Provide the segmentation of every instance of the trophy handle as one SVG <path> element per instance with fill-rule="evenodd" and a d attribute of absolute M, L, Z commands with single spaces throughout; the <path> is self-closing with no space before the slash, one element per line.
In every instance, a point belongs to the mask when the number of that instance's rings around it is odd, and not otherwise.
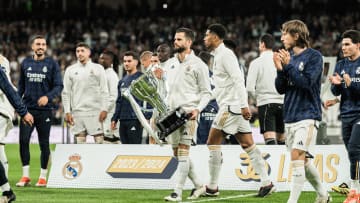
<path fill-rule="evenodd" d="M 130 88 L 126 88 L 126 90 L 122 91 L 122 95 L 128 99 L 137 117 L 144 128 L 149 134 L 152 138 L 153 137 L 156 142 L 157 143 L 161 145 L 162 145 L 162 143 L 157 135 L 157 132 L 152 129 L 150 125 L 147 121 L 141 110 L 141 108 L 138 104 L 135 99 L 130 92 Z"/>

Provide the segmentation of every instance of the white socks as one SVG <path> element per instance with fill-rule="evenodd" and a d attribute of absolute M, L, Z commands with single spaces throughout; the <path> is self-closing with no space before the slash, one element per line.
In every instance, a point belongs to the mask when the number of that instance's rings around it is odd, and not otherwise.
<path fill-rule="evenodd" d="M 305 172 L 306 178 L 316 191 L 318 195 L 318 196 L 325 197 L 327 196 L 327 192 L 323 186 L 320 180 L 319 174 L 317 170 L 314 166 L 309 160 L 305 165 Z"/>
<path fill-rule="evenodd" d="M 9 182 L 6 183 L 0 186 L 2 192 L 6 191 L 10 191 L 11 188 L 10 187 Z"/>
<path fill-rule="evenodd" d="M 350 190 L 355 190 L 357 194 L 358 193 L 360 192 L 359 188 L 360 190 L 360 185 L 359 180 L 352 180 L 351 178 L 350 185 Z"/>
<path fill-rule="evenodd" d="M 8 171 L 9 167 L 7 158 L 5 150 L 5 145 L 1 144 L 0 145 L 0 160 L 4 167 L 5 171 L 6 177 L 8 177 Z"/>
<path fill-rule="evenodd" d="M 198 188 L 202 186 L 202 183 L 195 172 L 194 168 L 194 164 L 192 160 L 189 157 L 189 172 L 188 176 L 193 183 L 196 189 L 197 188 Z"/>
<path fill-rule="evenodd" d="M 300 195 L 302 191 L 304 184 L 305 179 L 305 175 L 304 160 L 293 160 L 295 161 L 291 161 L 292 175 L 291 186 L 290 195 L 287 203 L 297 203 Z"/>
<path fill-rule="evenodd" d="M 178 158 L 177 175 L 178 175 L 177 179 L 177 183 L 175 188 L 174 191 L 176 193 L 181 197 L 182 195 L 182 190 L 189 173 L 190 165 L 189 154 L 189 150 L 185 149 L 178 149 L 178 154 L 177 152 Z"/>
<path fill-rule="evenodd" d="M 266 170 L 265 163 L 264 159 L 263 159 L 260 151 L 255 144 L 251 146 L 245 149 L 244 149 L 250 157 L 251 163 L 256 173 L 259 174 L 261 181 L 262 186 L 266 186 L 270 184 L 271 182 L 271 181 Z"/>
<path fill-rule="evenodd" d="M 39 178 L 45 179 L 46 181 L 47 175 L 48 170 L 46 169 L 42 169 L 41 167 L 40 174 Z"/>
<path fill-rule="evenodd" d="M 22 168 L 23 173 L 23 177 L 30 177 L 29 174 L 29 170 L 30 166 L 28 165 L 24 166 Z"/>
<path fill-rule="evenodd" d="M 209 145 L 208 147 L 210 151 L 209 165 L 210 181 L 208 187 L 209 189 L 216 190 L 218 186 L 218 181 L 220 173 L 222 161 L 221 145 Z"/>
<path fill-rule="evenodd" d="M 29 170 L 30 166 L 28 165 L 22 167 L 23 173 L 23 177 L 28 177 L 30 178 Z M 48 171 L 47 169 L 42 169 L 41 167 L 40 172 L 40 176 L 38 177 L 46 180 Z"/>

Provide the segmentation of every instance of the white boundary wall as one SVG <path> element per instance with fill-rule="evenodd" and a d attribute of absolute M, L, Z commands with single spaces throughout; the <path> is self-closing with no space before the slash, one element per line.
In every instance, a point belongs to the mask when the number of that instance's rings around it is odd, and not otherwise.
<path fill-rule="evenodd" d="M 165 156 L 171 159 L 172 151 L 170 146 L 146 145 L 100 145 L 92 144 L 78 145 L 70 144 L 66 145 L 58 144 L 53 155 L 52 164 L 48 182 L 48 187 L 55 188 L 115 188 L 138 189 L 171 189 L 175 186 L 176 174 L 172 174 L 169 179 L 148 178 L 141 178 L 141 174 L 150 175 L 160 175 L 156 170 L 166 167 L 166 162 L 157 160 L 153 160 L 153 156 Z M 249 160 L 244 152 L 239 146 L 229 145 L 223 145 L 222 150 L 224 159 L 220 177 L 220 181 L 219 186 L 221 190 L 257 190 L 260 186 L 258 179 L 251 167 L 248 167 Z M 344 145 L 318 145 L 312 153 L 316 157 L 313 160 L 319 170 L 323 182 L 329 191 L 332 185 L 337 185 L 349 178 L 349 164 L 346 151 Z M 278 191 L 288 191 L 290 185 L 288 181 L 289 173 L 289 155 L 284 146 L 268 146 L 263 145 L 258 146 L 266 158 L 266 161 L 271 168 L 270 175 L 276 186 Z M 196 170 L 199 176 L 206 184 L 209 179 L 208 164 L 208 159 L 209 153 L 206 145 L 192 147 L 190 155 L 195 164 Z M 118 155 L 130 156 L 134 158 L 117 162 L 115 170 L 124 171 L 131 174 L 138 172 L 139 178 L 114 178 L 107 173 L 110 166 Z M 72 167 L 71 173 L 66 173 L 66 166 L 70 163 Z M 189 189 L 193 187 L 188 179 L 184 189 Z M 312 187 L 306 182 L 304 190 L 311 191 Z M 143 174 L 141 172 L 143 168 L 147 168 Z M 173 168 L 175 162 L 170 162 Z M 75 172 L 76 177 L 71 175 Z"/>

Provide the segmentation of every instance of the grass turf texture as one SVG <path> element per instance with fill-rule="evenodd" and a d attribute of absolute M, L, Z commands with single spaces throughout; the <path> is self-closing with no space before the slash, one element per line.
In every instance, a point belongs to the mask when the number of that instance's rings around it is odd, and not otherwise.
<path fill-rule="evenodd" d="M 153 203 L 164 202 L 163 198 L 171 193 L 171 190 L 135 190 L 113 189 L 61 189 L 39 188 L 34 186 L 38 178 L 40 171 L 40 158 L 39 146 L 36 144 L 30 144 L 31 159 L 30 166 L 31 186 L 23 188 L 14 186 L 21 177 L 22 173 L 21 163 L 19 153 L 19 145 L 15 144 L 9 144 L 5 146 L 9 163 L 9 181 L 17 197 L 16 203 L 33 203 L 37 202 L 46 203 L 140 203 Z M 189 195 L 190 191 L 186 190 L 183 195 L 183 202 L 226 202 L 233 203 L 238 202 L 255 203 L 281 203 L 286 202 L 290 192 L 278 192 L 264 198 L 251 197 L 238 197 L 242 195 L 257 193 L 255 191 L 225 191 L 221 190 L 219 198 L 224 198 L 220 200 L 213 200 L 216 198 L 210 198 L 204 197 L 193 201 L 189 201 L 185 198 Z M 315 201 L 316 196 L 315 192 L 302 192 L 299 203 L 310 203 Z M 331 193 L 334 203 L 339 202 L 343 202 L 346 196 L 334 193 Z M 55 145 L 51 145 L 52 152 L 55 148 Z M 228 197 L 231 199 L 224 199 Z"/>

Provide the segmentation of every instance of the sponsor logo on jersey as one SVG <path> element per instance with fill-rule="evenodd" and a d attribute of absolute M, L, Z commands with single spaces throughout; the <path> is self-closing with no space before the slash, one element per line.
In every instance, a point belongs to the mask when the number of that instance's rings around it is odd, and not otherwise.
<path fill-rule="evenodd" d="M 140 178 L 163 179 L 169 179 L 174 173 L 177 167 L 178 162 L 174 157 L 170 156 L 154 156 L 132 155 L 119 155 L 115 157 L 115 158 L 108 168 L 106 172 L 114 178 Z"/>
<path fill-rule="evenodd" d="M 351 78 L 351 82 L 359 83 L 360 82 L 360 78 Z"/>
<path fill-rule="evenodd" d="M 42 82 L 44 78 L 45 80 L 46 76 L 47 75 L 40 73 L 32 73 L 28 72 L 26 75 L 29 80 L 29 82 Z"/>

